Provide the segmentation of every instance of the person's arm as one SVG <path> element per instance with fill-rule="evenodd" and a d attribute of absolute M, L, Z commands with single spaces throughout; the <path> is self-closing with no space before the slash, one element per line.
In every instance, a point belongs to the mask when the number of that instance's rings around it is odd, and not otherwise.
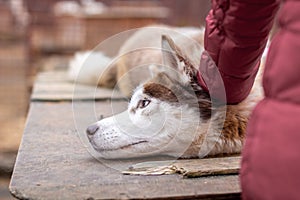
<path fill-rule="evenodd" d="M 212 0 L 212 7 L 206 19 L 205 42 L 205 48 L 206 52 L 202 55 L 200 67 L 198 76 L 201 84 L 201 77 L 207 85 L 214 82 L 214 78 L 209 71 L 212 71 L 213 61 L 218 68 L 223 80 L 225 88 L 227 103 L 232 104 L 238 103 L 247 97 L 252 87 L 260 62 L 260 58 L 263 52 L 277 11 L 280 3 L 276 0 Z M 210 90 L 213 86 L 214 93 L 218 99 L 218 90 L 220 86 L 214 83 L 212 87 L 207 86 Z"/>

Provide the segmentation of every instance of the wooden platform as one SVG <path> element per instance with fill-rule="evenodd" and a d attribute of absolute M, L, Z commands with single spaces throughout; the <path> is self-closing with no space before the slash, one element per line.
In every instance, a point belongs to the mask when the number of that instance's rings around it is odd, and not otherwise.
<path fill-rule="evenodd" d="M 138 159 L 108 161 L 95 158 L 96 154 L 91 149 L 85 136 L 85 128 L 96 120 L 99 115 L 108 116 L 112 115 L 111 108 L 113 104 L 114 112 L 120 112 L 126 109 L 127 102 L 118 100 L 93 101 L 94 99 L 73 102 L 69 101 L 55 101 L 43 99 L 43 101 L 39 101 L 35 98 L 31 104 L 26 126 L 17 159 L 10 186 L 11 193 L 16 197 L 20 199 L 142 199 L 236 199 L 240 197 L 239 179 L 237 174 L 230 175 L 214 176 L 210 175 L 199 178 L 183 178 L 183 176 L 178 174 L 151 176 L 145 176 L 125 175 L 124 171 L 141 165 L 141 163 L 151 163 L 159 161 L 163 161 L 170 158 L 157 157 Z M 233 163 L 236 167 L 237 158 L 233 161 L 226 161 L 228 164 Z M 208 168 L 211 168 L 209 163 Z M 34 93 L 33 96 L 38 94 Z"/>

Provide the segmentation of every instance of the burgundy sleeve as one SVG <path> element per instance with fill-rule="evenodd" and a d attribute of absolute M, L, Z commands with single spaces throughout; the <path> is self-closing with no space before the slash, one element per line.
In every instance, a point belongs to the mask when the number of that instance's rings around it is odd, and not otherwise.
<path fill-rule="evenodd" d="M 247 97 L 252 87 L 259 65 L 261 56 L 263 52 L 277 11 L 279 6 L 279 1 L 273 0 L 212 0 L 212 7 L 206 19 L 205 42 L 205 49 L 209 56 L 202 55 L 200 67 L 198 76 L 200 84 L 204 81 L 206 85 L 214 79 L 209 73 L 205 73 L 213 61 L 220 72 L 225 88 L 227 103 L 233 104 L 238 103 Z M 218 88 L 221 86 L 214 83 L 213 88 L 217 98 Z"/>

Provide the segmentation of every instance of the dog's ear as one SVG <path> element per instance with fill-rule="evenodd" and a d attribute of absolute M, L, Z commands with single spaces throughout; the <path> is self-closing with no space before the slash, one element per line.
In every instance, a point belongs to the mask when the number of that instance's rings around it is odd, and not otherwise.
<path fill-rule="evenodd" d="M 168 67 L 171 67 L 181 74 L 181 78 L 184 78 L 184 82 L 188 82 L 189 84 L 193 85 L 197 84 L 197 73 L 196 64 L 194 63 L 190 60 L 188 58 L 184 53 L 174 42 L 170 37 L 166 35 L 162 35 L 162 48 L 163 60 L 163 64 Z M 200 54 L 202 52 L 199 52 L 199 56 Z"/>
<path fill-rule="evenodd" d="M 176 52 L 176 46 L 174 42 L 170 37 L 166 35 L 162 35 L 162 44 L 161 42 L 162 50 L 162 55 L 163 65 L 167 67 L 170 67 L 176 70 L 178 70 L 180 71 L 179 67 L 180 65 L 180 59 L 179 61 L 177 54 L 180 52 Z"/>

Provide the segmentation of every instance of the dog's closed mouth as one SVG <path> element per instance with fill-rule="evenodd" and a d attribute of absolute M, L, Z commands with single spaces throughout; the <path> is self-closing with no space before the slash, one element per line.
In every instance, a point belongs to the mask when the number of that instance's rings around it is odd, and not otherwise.
<path fill-rule="evenodd" d="M 106 152 L 119 150 L 123 150 L 139 144 L 146 143 L 149 141 L 142 140 L 142 141 L 135 142 L 130 144 L 125 145 L 120 147 L 107 149 L 108 148 L 97 148 L 97 151 L 102 152 Z M 93 144 L 93 141 L 90 142 Z"/>
<path fill-rule="evenodd" d="M 129 144 L 121 147 L 118 149 L 125 149 L 130 147 L 136 145 L 143 143 L 147 143 L 149 141 L 142 140 L 144 141 L 140 141 Z"/>

